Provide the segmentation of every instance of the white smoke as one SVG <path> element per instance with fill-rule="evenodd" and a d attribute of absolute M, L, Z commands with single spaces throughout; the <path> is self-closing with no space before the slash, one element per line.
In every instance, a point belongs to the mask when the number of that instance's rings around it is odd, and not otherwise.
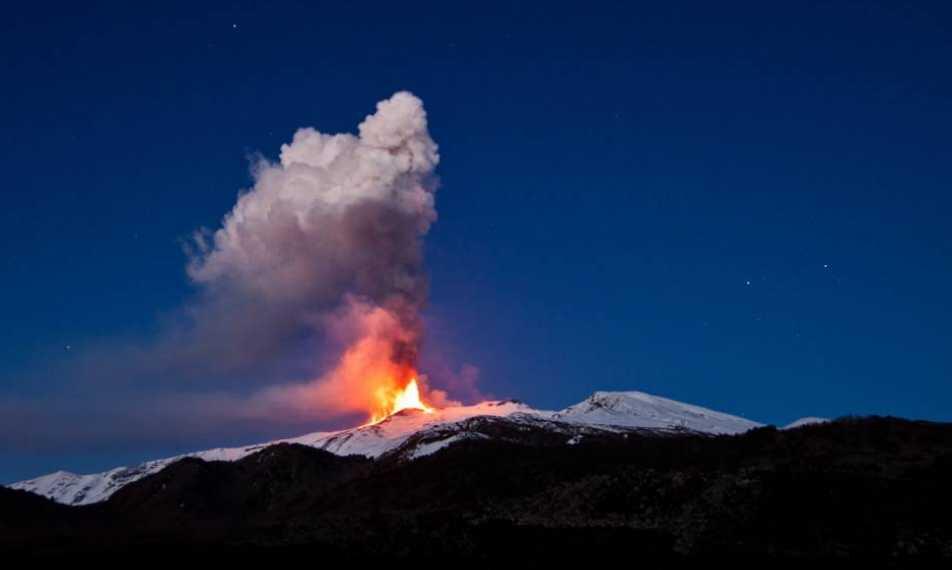
<path fill-rule="evenodd" d="M 199 238 L 200 254 L 191 265 L 188 272 L 195 281 L 212 287 L 233 286 L 269 302 L 338 302 L 346 291 L 371 294 L 414 291 L 419 285 L 420 250 L 417 238 L 425 234 L 436 217 L 431 175 L 439 159 L 436 145 L 429 135 L 422 101 L 406 91 L 377 104 L 377 112 L 359 124 L 359 136 L 344 134 L 327 135 L 310 128 L 298 129 L 291 143 L 281 146 L 280 164 L 262 164 L 257 168 L 255 188 L 241 196 L 210 244 Z M 385 211 L 386 219 L 367 219 L 366 208 Z"/>

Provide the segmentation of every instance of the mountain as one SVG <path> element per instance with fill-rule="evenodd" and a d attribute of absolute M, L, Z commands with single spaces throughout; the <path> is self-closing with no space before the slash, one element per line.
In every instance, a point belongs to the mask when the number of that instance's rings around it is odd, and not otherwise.
<path fill-rule="evenodd" d="M 188 456 L 119 489 L 108 500 L 85 506 L 67 506 L 25 491 L 0 488 L 0 558 L 25 555 L 107 563 L 114 559 L 129 567 L 155 561 L 276 564 L 306 560 L 322 565 L 371 563 L 485 567 L 488 562 L 523 568 L 630 563 L 668 568 L 730 561 L 730 567 L 800 567 L 825 559 L 904 568 L 941 557 L 947 568 L 952 549 L 952 425 L 888 418 L 848 418 L 791 429 L 760 427 L 733 435 L 714 435 L 678 428 L 618 428 L 515 413 L 506 416 L 478 415 L 416 431 L 396 447 L 372 459 L 361 455 L 342 456 L 307 445 L 283 443 L 268 446 L 235 461 L 210 461 Z M 421 416 L 401 413 L 393 422 L 420 423 Z M 457 436 L 436 452 L 416 454 Z"/>
<path fill-rule="evenodd" d="M 512 426 L 536 428 L 560 438 L 572 446 L 593 433 L 652 432 L 663 434 L 673 431 L 709 434 L 728 434 L 741 433 L 762 425 L 742 418 L 636 391 L 621 392 L 597 392 L 582 402 L 557 412 L 537 410 L 517 401 L 492 401 L 469 406 L 448 407 L 429 413 L 407 409 L 378 423 L 333 432 L 317 432 L 287 439 L 234 448 L 216 448 L 163 459 L 148 461 L 133 467 L 120 467 L 101 473 L 82 475 L 61 471 L 9 485 L 14 489 L 32 492 L 68 505 L 86 505 L 106 500 L 124 486 L 157 472 L 178 460 L 189 457 L 210 461 L 236 461 L 270 446 L 281 443 L 299 444 L 327 451 L 339 456 L 354 455 L 377 458 L 388 454 L 408 460 L 419 458 L 464 440 L 494 438 Z"/>
<path fill-rule="evenodd" d="M 636 391 L 626 392 L 597 392 L 582 402 L 551 415 L 553 419 L 575 423 L 657 429 L 681 428 L 691 431 L 714 434 L 727 434 L 740 433 L 761 425 L 743 418 L 672 400 Z"/>

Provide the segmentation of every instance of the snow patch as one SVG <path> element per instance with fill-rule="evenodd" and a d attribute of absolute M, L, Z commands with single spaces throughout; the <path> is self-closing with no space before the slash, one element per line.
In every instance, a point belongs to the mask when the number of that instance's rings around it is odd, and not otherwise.
<path fill-rule="evenodd" d="M 826 418 L 816 417 L 803 417 L 792 422 L 783 427 L 784 430 L 790 429 L 794 429 L 802 426 L 826 423 L 830 422 L 831 420 Z"/>
<path fill-rule="evenodd" d="M 482 434 L 468 433 L 464 432 L 453 435 L 443 439 L 429 442 L 420 445 L 415 448 L 409 458 L 414 459 L 430 455 L 459 441 L 475 439 L 484 439 L 487 437 Z"/>

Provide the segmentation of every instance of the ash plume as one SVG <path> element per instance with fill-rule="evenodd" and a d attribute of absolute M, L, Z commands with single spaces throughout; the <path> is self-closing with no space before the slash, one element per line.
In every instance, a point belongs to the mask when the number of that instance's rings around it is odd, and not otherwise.
<path fill-rule="evenodd" d="M 165 321 L 154 339 L 144 342 L 108 342 L 69 363 L 69 370 L 54 374 L 64 382 L 56 397 L 45 398 L 39 405 L 0 399 L 0 408 L 17 409 L 19 421 L 44 421 L 44 438 L 56 440 L 49 413 L 73 421 L 92 414 L 124 434 L 147 433 L 171 422 L 186 435 L 206 431 L 209 426 L 251 422 L 274 423 L 304 421 L 366 412 L 372 395 L 367 376 L 415 369 L 423 335 L 421 314 L 428 288 L 423 261 L 423 239 L 437 217 L 435 206 L 437 146 L 428 133 L 426 113 L 419 98 L 405 91 L 384 100 L 359 125 L 357 134 L 324 134 L 312 128 L 299 129 L 274 162 L 261 159 L 253 167 L 254 185 L 240 196 L 217 230 L 200 230 L 188 244 L 187 274 L 198 290 L 193 301 Z M 2 443 L 18 445 L 31 438 L 18 429 Z M 433 404 L 446 403 L 446 395 L 438 390 L 427 390 Z"/>
<path fill-rule="evenodd" d="M 282 312 L 293 310 L 304 323 L 341 304 L 346 294 L 361 296 L 378 305 L 391 305 L 410 326 L 426 296 L 426 283 L 422 271 L 421 239 L 435 219 L 433 170 L 438 161 L 437 147 L 427 132 L 426 116 L 421 101 L 406 91 L 378 104 L 377 111 L 359 125 L 359 137 L 347 134 L 326 135 L 310 128 L 298 130 L 291 143 L 282 146 L 279 164 L 261 163 L 256 169 L 256 185 L 240 197 L 220 229 L 209 237 L 200 233 L 196 239 L 197 251 L 187 271 L 194 281 L 206 287 L 209 294 L 226 304 L 247 299 Z"/>
<path fill-rule="evenodd" d="M 422 238 L 436 218 L 434 169 L 439 159 L 436 145 L 428 133 L 426 113 L 420 100 L 408 92 L 400 92 L 383 102 L 358 126 L 359 135 L 322 133 L 310 128 L 297 130 L 291 143 L 282 146 L 279 163 L 261 162 L 255 170 L 255 187 L 241 196 L 216 233 L 197 233 L 188 275 L 204 288 L 207 302 L 199 307 L 198 322 L 218 322 L 218 316 L 238 306 L 247 310 L 241 328 L 254 329 L 259 349 L 284 346 L 296 335 L 328 328 L 328 321 L 355 321 L 357 329 L 370 317 L 392 321 L 383 333 L 380 326 L 365 327 L 358 334 L 373 335 L 387 352 L 386 358 L 395 365 L 415 368 L 422 338 L 421 310 L 426 299 L 427 283 L 423 268 Z M 313 402 L 311 409 L 320 410 L 346 404 L 346 397 Z M 216 331 L 215 340 L 231 340 L 225 331 Z M 341 375 L 332 373 L 324 381 L 333 384 Z M 273 398 L 274 388 L 265 392 Z M 323 382 L 310 382 L 317 388 Z"/>

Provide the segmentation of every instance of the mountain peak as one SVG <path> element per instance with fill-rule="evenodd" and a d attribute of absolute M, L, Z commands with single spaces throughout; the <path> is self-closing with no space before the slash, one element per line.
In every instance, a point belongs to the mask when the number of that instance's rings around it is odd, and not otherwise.
<path fill-rule="evenodd" d="M 736 416 L 638 391 L 597 391 L 580 403 L 569 407 L 555 414 L 554 418 L 559 420 L 626 427 L 635 427 L 653 429 L 682 429 L 717 434 L 728 434 L 741 433 L 760 426 L 761 424 Z"/>

